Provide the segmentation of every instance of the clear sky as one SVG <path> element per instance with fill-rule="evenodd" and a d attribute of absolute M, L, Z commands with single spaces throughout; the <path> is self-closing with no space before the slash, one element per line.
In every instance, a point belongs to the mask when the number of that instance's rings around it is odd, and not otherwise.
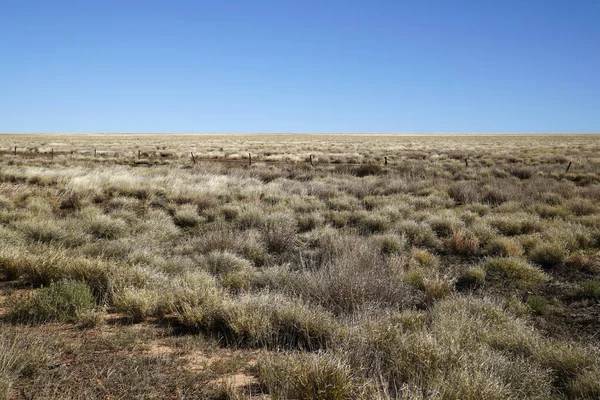
<path fill-rule="evenodd" d="M 0 0 L 0 132 L 600 132 L 600 1 L 506 0 L 502 1 L 352 0 L 139 0 Z"/>

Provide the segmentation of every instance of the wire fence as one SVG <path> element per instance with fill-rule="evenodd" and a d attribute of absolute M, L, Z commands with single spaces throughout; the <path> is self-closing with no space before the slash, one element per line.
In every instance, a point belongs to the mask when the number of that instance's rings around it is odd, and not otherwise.
<path fill-rule="evenodd" d="M 45 150 L 14 146 L 15 147 L 0 149 L 0 156 L 11 156 L 28 159 L 39 158 L 44 158 L 52 160 L 56 157 L 69 157 L 73 158 L 82 157 L 87 157 L 97 159 L 132 159 L 140 161 L 161 160 L 174 160 L 189 159 L 189 162 L 194 165 L 198 163 L 206 162 L 232 164 L 253 165 L 253 164 L 284 165 L 311 164 L 309 165 L 339 165 L 356 166 L 374 164 L 386 165 L 391 164 L 388 160 L 387 156 L 382 157 L 381 160 L 376 160 L 370 159 L 363 162 L 350 162 L 337 159 L 325 162 L 320 162 L 319 159 L 311 154 L 301 155 L 295 155 L 298 160 L 274 160 L 260 154 L 255 154 L 249 153 L 244 157 L 230 158 L 226 157 L 209 157 L 201 156 L 193 152 L 179 152 L 128 150 L 119 151 L 113 150 L 90 149 L 64 150 L 56 150 L 52 148 Z"/>
<path fill-rule="evenodd" d="M 53 148 L 45 149 L 14 146 L 9 148 L 0 148 L 0 157 L 11 156 L 17 158 L 33 159 L 40 158 L 54 160 L 56 156 L 64 160 L 67 156 L 76 161 L 104 160 L 108 161 L 121 160 L 135 161 L 139 164 L 156 164 L 160 160 L 167 162 L 168 160 L 179 161 L 183 160 L 184 164 L 194 165 L 202 163 L 217 163 L 229 165 L 242 165 L 251 166 L 255 164 L 289 166 L 301 165 L 322 166 L 386 166 L 397 166 L 401 164 L 393 162 L 391 157 L 383 156 L 378 159 L 369 158 L 361 162 L 344 161 L 340 159 L 334 159 L 323 162 L 311 154 L 294 154 L 296 159 L 278 160 L 269 159 L 267 155 L 247 153 L 247 156 L 240 156 L 235 158 L 221 157 L 211 157 L 201 156 L 193 152 L 183 152 L 159 150 L 119 150 L 85 149 L 67 150 L 63 149 L 57 150 Z M 471 168 L 476 166 L 469 164 L 469 156 L 463 157 L 452 157 L 453 161 L 464 163 L 465 168 Z M 553 164 L 553 168 L 561 168 L 563 173 L 568 173 L 571 169 L 574 162 L 570 161 L 567 166 Z"/>

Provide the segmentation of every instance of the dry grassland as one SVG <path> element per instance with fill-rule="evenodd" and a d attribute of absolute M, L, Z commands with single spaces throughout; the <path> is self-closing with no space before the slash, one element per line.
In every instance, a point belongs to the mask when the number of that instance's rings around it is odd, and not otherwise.
<path fill-rule="evenodd" d="M 227 399 L 599 399 L 600 392 L 600 135 L 0 135 L 0 397 L 11 399 Z"/>

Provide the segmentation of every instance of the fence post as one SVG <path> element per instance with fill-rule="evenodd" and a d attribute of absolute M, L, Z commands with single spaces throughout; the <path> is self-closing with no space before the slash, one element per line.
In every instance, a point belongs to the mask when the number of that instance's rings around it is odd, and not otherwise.
<path fill-rule="evenodd" d="M 384 165 L 387 166 L 388 164 L 388 160 L 387 156 L 384 156 Z"/>
<path fill-rule="evenodd" d="M 14 149 L 14 155 L 18 154 L 17 153 L 17 146 L 15 146 Z"/>
<path fill-rule="evenodd" d="M 468 158 L 467 156 L 464 160 L 465 162 L 465 166 L 468 167 L 469 166 L 468 162 Z"/>
<path fill-rule="evenodd" d="M 310 163 L 312 167 L 313 165 L 313 156 L 311 153 L 309 157 L 310 157 Z"/>
<path fill-rule="evenodd" d="M 572 162 L 569 162 L 569 163 L 566 169 L 565 173 L 569 173 L 568 172 L 572 164 Z"/>
<path fill-rule="evenodd" d="M 54 157 L 54 152 L 52 147 L 51 149 L 51 159 L 55 158 Z"/>
<path fill-rule="evenodd" d="M 94 149 L 94 157 L 98 156 L 97 155 L 97 151 L 98 150 Z"/>
<path fill-rule="evenodd" d="M 190 152 L 193 162 L 194 166 L 196 163 L 196 159 L 192 151 L 191 154 Z"/>
<path fill-rule="evenodd" d="M 247 153 L 249 154 L 249 166 L 251 166 L 252 162 L 251 153 Z"/>
<path fill-rule="evenodd" d="M 141 156 L 141 152 L 139 149 L 138 151 L 138 160 L 139 160 Z"/>

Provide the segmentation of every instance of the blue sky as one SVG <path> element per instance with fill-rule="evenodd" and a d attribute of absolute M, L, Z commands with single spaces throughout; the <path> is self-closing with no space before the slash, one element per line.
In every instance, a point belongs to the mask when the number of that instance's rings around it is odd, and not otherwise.
<path fill-rule="evenodd" d="M 0 0 L 0 132 L 600 132 L 600 1 L 522 1 L 280 0 L 162 0 L 90 0 L 66 1 Z"/>

